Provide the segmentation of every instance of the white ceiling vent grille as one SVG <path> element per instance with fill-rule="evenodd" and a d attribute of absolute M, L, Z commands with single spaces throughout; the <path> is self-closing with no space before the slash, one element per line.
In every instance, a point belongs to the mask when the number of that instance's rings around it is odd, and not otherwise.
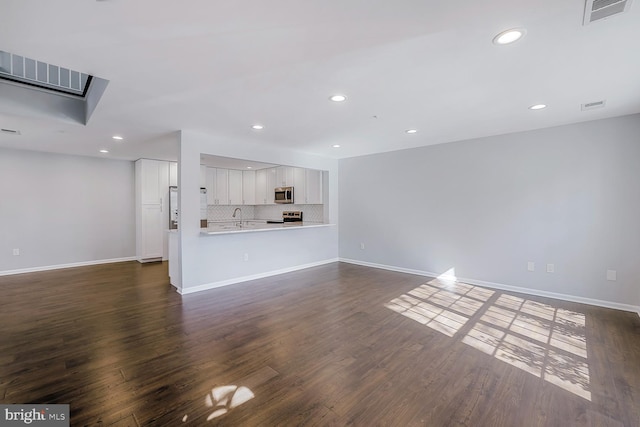
<path fill-rule="evenodd" d="M 60 92 L 84 97 L 85 96 L 92 77 L 87 74 L 54 65 L 8 52 L 0 50 L 0 78 L 11 80 L 28 85 Z"/>
<path fill-rule="evenodd" d="M 596 101 L 588 103 L 582 104 L 581 106 L 581 110 L 584 111 L 600 108 L 604 107 L 606 102 L 605 100 L 599 100 L 601 101 Z"/>
<path fill-rule="evenodd" d="M 632 0 L 586 0 L 585 10 L 583 22 L 583 26 L 592 22 L 607 18 L 611 16 L 626 12 L 629 10 Z"/>
<path fill-rule="evenodd" d="M 19 130 L 9 129 L 2 128 L 1 130 L 0 128 L 0 133 L 2 133 L 14 135 L 21 135 L 21 133 Z"/>

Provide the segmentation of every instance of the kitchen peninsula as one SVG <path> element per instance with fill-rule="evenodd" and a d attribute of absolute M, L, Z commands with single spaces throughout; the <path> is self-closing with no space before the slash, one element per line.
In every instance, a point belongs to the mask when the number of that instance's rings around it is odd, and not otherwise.
<path fill-rule="evenodd" d="M 338 261 L 338 228 L 337 224 L 338 202 L 338 160 L 255 145 L 243 145 L 236 150 L 228 145 L 223 146 L 209 136 L 182 130 L 180 137 L 178 164 L 178 229 L 164 235 L 169 237 L 169 268 L 170 282 L 182 295 Z M 228 165 L 223 162 L 208 164 L 207 155 L 269 164 L 268 173 L 264 174 L 253 164 L 256 179 L 247 179 L 252 173 L 228 173 L 227 189 L 238 194 L 245 188 L 241 199 L 231 200 L 231 192 L 224 196 L 224 172 L 218 174 L 217 169 L 240 170 L 236 165 Z M 295 189 L 294 204 L 278 204 L 270 201 L 275 188 L 291 186 Z M 207 191 L 216 184 L 215 196 L 208 191 L 207 228 L 201 228 L 200 192 L 204 174 Z M 267 223 L 267 221 L 282 219 L 283 211 L 301 211 L 305 215 L 301 224 Z M 321 189 L 321 204 L 310 204 L 312 193 L 306 189 Z M 262 196 L 262 178 L 266 175 L 267 182 L 265 186 L 266 197 Z M 208 168 L 203 175 L 200 166 L 204 164 Z M 250 191 L 252 182 L 256 185 L 255 191 Z M 235 185 L 240 181 L 244 181 L 242 187 Z M 304 176 L 304 184 L 299 184 Z"/>
<path fill-rule="evenodd" d="M 262 231 L 273 231 L 287 229 L 291 229 L 297 227 L 318 227 L 327 226 L 331 225 L 320 222 L 309 221 L 303 222 L 303 211 L 282 211 L 282 219 L 272 220 L 243 220 L 241 216 L 239 221 L 230 221 L 226 220 L 218 221 L 209 221 L 208 226 L 206 231 L 202 231 L 201 234 L 214 235 L 226 233 L 236 233 Z M 241 208 L 235 208 L 232 215 L 232 219 L 236 218 L 236 213 L 242 213 Z"/>

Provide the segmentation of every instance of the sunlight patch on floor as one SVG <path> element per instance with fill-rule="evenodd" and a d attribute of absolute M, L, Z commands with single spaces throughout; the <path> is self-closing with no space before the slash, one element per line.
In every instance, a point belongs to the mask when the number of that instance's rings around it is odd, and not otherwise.
<path fill-rule="evenodd" d="M 211 421 L 226 414 L 231 410 L 254 398 L 255 397 L 253 393 L 249 388 L 242 386 L 239 387 L 235 385 L 216 386 L 205 396 L 204 401 L 205 406 L 213 411 L 206 418 L 207 421 Z M 188 421 L 188 415 L 184 415 L 182 419 L 183 423 Z"/>
<path fill-rule="evenodd" d="M 389 309 L 452 338 L 463 329 L 461 341 L 470 346 L 585 399 L 591 401 L 584 314 L 558 308 L 542 303 L 515 296 L 502 294 L 488 289 L 453 281 L 454 270 L 450 270 L 439 277 L 417 287 L 385 304 Z M 467 324 L 476 313 L 482 313 L 475 324 Z"/>

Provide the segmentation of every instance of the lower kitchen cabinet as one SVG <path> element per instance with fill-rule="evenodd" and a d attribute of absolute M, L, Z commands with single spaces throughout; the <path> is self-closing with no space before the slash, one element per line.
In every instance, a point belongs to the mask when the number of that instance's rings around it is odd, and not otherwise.
<path fill-rule="evenodd" d="M 160 205 L 143 205 L 141 214 L 142 216 L 140 234 L 140 246 L 137 250 L 138 261 L 142 262 L 158 260 L 163 258 L 163 247 L 164 249 L 163 239 L 165 234 L 163 230 L 169 227 L 164 227 L 163 213 Z"/>

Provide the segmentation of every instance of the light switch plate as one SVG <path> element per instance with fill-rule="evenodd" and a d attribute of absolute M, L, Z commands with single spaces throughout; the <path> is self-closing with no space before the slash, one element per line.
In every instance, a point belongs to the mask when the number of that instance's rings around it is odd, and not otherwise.
<path fill-rule="evenodd" d="M 617 271 L 615 270 L 607 270 L 606 273 L 606 277 L 608 281 L 616 281 L 617 279 Z"/>
<path fill-rule="evenodd" d="M 535 269 L 535 263 L 530 261 L 530 262 L 527 263 L 527 270 L 531 272 L 533 272 Z"/>
<path fill-rule="evenodd" d="M 546 269 L 547 273 L 554 273 L 555 269 L 555 268 L 554 264 L 547 264 Z"/>

